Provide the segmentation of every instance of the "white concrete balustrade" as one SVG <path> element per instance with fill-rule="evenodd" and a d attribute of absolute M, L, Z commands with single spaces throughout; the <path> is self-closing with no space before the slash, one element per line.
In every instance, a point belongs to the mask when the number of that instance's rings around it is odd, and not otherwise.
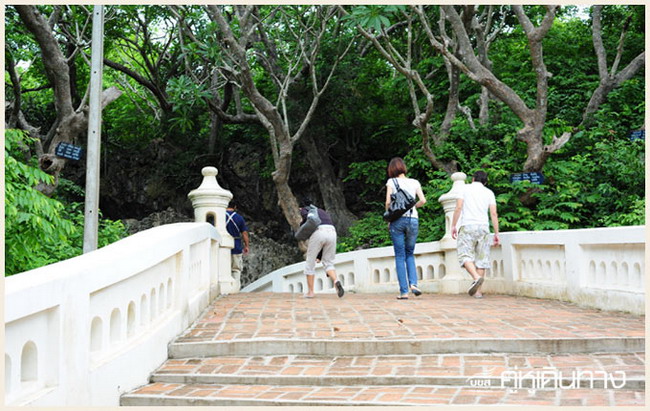
<path fill-rule="evenodd" d="M 644 314 L 645 280 L 645 226 L 570 230 L 500 233 L 501 245 L 491 250 L 492 266 L 486 273 L 485 291 L 534 297 L 558 299 L 577 303 L 583 306 L 608 310 L 622 310 L 637 314 Z M 454 173 L 451 177 L 453 182 L 451 190 L 439 198 L 445 213 L 445 234 L 440 241 L 417 244 L 415 250 L 418 284 L 423 291 L 457 294 L 465 292 L 471 283 L 471 276 L 458 264 L 455 241 L 451 236 L 451 223 L 455 205 L 467 177 L 464 173 Z M 336 271 L 348 291 L 366 293 L 399 292 L 396 274 L 393 247 L 384 247 L 338 254 L 336 258 Z M 306 279 L 303 273 L 305 263 L 298 263 L 275 271 L 247 286 L 243 291 L 304 292 L 306 288 Z M 335 292 L 332 282 L 318 266 L 314 284 L 317 292 Z"/>
<path fill-rule="evenodd" d="M 645 226 L 572 230 L 500 233 L 501 246 L 491 248 L 492 265 L 486 274 L 485 291 L 575 302 L 583 306 L 608 310 L 622 310 L 637 314 L 644 314 L 645 280 Z M 393 247 L 384 247 L 343 253 L 336 256 L 336 271 L 348 291 L 366 293 L 398 292 L 399 288 L 397 281 Z M 447 292 L 447 282 L 461 283 L 460 290 L 465 291 L 470 283 L 470 276 L 457 264 L 455 248 L 443 250 L 440 242 L 417 243 L 415 251 L 419 287 L 427 292 Z M 247 286 L 243 291 L 302 292 L 306 291 L 306 279 L 303 272 L 305 263 L 298 263 L 275 271 Z M 316 268 L 315 291 L 335 293 L 333 285 L 320 266 Z"/>
<path fill-rule="evenodd" d="M 167 358 L 167 344 L 193 321 L 216 295 L 232 278 L 218 278 L 218 256 L 221 239 L 217 230 L 208 223 L 181 223 L 157 227 L 134 235 L 92 253 L 10 277 L 5 280 L 5 391 L 6 405 L 118 405 L 119 394 L 146 382 L 148 375 Z"/>
<path fill-rule="evenodd" d="M 168 358 L 167 344 L 188 327 L 218 294 L 236 291 L 230 268 L 230 250 L 233 246 L 233 239 L 225 229 L 225 209 L 232 194 L 217 185 L 215 167 L 206 167 L 202 171 L 204 178 L 200 187 L 190 193 L 197 222 L 164 225 L 141 232 L 91 253 L 5 278 L 5 405 L 60 406 L 117 406 L 121 394 L 146 382 L 151 372 Z"/>

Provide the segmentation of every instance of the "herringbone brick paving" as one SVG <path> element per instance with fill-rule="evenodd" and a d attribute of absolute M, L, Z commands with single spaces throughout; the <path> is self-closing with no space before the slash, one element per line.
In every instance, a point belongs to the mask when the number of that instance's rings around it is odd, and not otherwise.
<path fill-rule="evenodd" d="M 381 355 L 370 352 L 360 355 L 273 355 L 251 352 L 250 356 L 230 355 L 201 358 L 171 358 L 154 373 L 151 383 L 124 396 L 123 405 L 481 405 L 612 406 L 645 405 L 645 352 L 528 353 L 498 352 L 417 353 L 405 355 Z M 362 345 L 369 341 L 394 341 L 400 344 L 431 339 L 467 340 L 488 338 L 492 341 L 543 338 L 554 339 L 645 338 L 645 316 L 580 308 L 573 304 L 550 300 L 487 294 L 481 301 L 464 295 L 442 295 L 428 294 L 400 302 L 391 294 L 347 294 L 340 300 L 334 295 L 319 295 L 313 299 L 305 299 L 301 295 L 268 293 L 243 293 L 219 298 L 175 343 L 271 341 L 356 341 Z M 599 373 L 625 373 L 628 382 L 621 388 L 590 386 L 582 379 L 582 385 L 564 389 L 500 386 L 498 377 L 505 371 L 538 372 L 551 368 L 570 379 L 574 372 Z M 487 386 L 471 386 L 470 379 L 492 377 Z"/>
<path fill-rule="evenodd" d="M 348 356 L 325 357 L 321 356 L 276 356 L 220 357 L 180 359 L 170 359 L 157 370 L 155 374 L 264 376 L 309 376 L 314 377 L 359 376 L 377 377 L 392 376 L 433 376 L 454 375 L 463 376 L 492 375 L 497 376 L 508 369 L 537 370 L 550 367 L 569 376 L 574 370 L 613 373 L 623 370 L 628 378 L 645 376 L 645 353 L 620 353 L 532 355 L 499 353 L 494 354 L 399 355 L 365 356 L 360 357 Z"/>
<path fill-rule="evenodd" d="M 132 395 L 162 397 L 167 399 L 169 405 L 185 404 L 182 399 L 193 399 L 196 405 L 218 404 L 218 401 L 229 401 L 239 405 L 272 405 L 276 402 L 284 404 L 307 405 L 318 403 L 325 405 L 397 405 L 542 405 L 614 406 L 637 405 L 644 404 L 644 391 L 635 390 L 598 390 L 586 389 L 554 390 L 502 389 L 435 386 L 373 386 L 369 387 L 331 386 L 293 386 L 198 384 L 153 383 L 134 391 Z"/>
<path fill-rule="evenodd" d="M 347 294 L 340 300 L 334 295 L 319 295 L 311 300 L 296 294 L 270 293 L 242 293 L 223 297 L 195 323 L 177 342 L 197 342 L 263 338 L 320 339 L 368 339 L 385 340 L 447 338 L 501 338 L 505 339 L 544 338 L 637 337 L 645 337 L 644 317 L 612 312 L 581 308 L 573 304 L 550 300 L 489 294 L 483 299 L 476 299 L 463 295 L 445 295 L 427 294 L 404 301 L 396 300 L 393 294 Z"/>

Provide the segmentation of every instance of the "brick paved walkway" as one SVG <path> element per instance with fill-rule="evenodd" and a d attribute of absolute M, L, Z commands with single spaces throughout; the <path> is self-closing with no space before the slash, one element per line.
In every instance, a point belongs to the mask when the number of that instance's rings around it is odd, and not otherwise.
<path fill-rule="evenodd" d="M 465 295 L 424 295 L 404 301 L 396 300 L 393 294 L 347 294 L 340 300 L 334 295 L 320 295 L 313 299 L 308 299 L 296 294 L 266 293 L 242 293 L 223 297 L 197 321 L 193 327 L 176 342 L 197 342 L 245 339 L 364 339 L 385 340 L 445 338 L 497 338 L 507 339 L 540 338 L 645 337 L 644 317 L 622 313 L 583 309 L 572 304 L 549 300 L 487 294 L 484 299 L 475 299 Z"/>
<path fill-rule="evenodd" d="M 243 293 L 221 297 L 182 335 L 170 345 L 171 358 L 152 375 L 151 383 L 122 396 L 121 405 L 213 405 L 218 406 L 357 405 L 481 405 L 620 406 L 645 404 L 645 318 L 624 313 L 584 309 L 564 302 L 511 296 L 487 295 L 482 301 L 463 295 L 425 295 L 400 302 L 391 294 L 346 294 L 342 300 L 333 295 L 320 295 L 313 299 L 305 299 L 300 295 L 269 293 Z M 550 370 L 560 373 L 559 388 L 553 387 L 553 382 L 540 387 L 540 373 Z M 502 373 L 513 371 L 530 377 L 518 387 Z M 548 341 L 540 345 L 516 345 L 534 339 Z M 397 353 L 401 347 L 411 347 L 413 352 Z M 580 384 L 571 385 L 579 373 Z M 542 348 L 528 351 L 521 347 Z M 605 375 L 611 379 L 603 384 Z"/>

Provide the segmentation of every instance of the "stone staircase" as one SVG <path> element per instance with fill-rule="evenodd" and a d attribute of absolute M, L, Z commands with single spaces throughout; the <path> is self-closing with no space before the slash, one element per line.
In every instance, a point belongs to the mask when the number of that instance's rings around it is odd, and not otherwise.
<path fill-rule="evenodd" d="M 289 294 L 254 293 L 227 296 L 216 300 L 195 324 L 169 346 L 170 359 L 152 374 L 150 383 L 121 396 L 121 405 L 161 406 L 208 405 L 214 406 L 241 405 L 247 406 L 394 405 L 644 405 L 645 399 L 644 317 L 582 309 L 562 302 L 505 296 L 488 296 L 480 301 L 463 296 L 427 295 L 406 301 L 394 301 L 392 295 L 347 295 L 341 300 L 331 295 L 322 295 L 312 300 Z"/>

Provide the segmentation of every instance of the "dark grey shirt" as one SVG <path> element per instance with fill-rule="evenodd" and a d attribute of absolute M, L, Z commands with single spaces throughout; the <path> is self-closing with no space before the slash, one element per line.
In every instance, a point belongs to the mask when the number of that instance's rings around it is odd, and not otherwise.
<path fill-rule="evenodd" d="M 321 225 L 334 225 L 331 216 L 325 211 L 319 208 L 318 209 L 318 213 L 321 220 L 320 226 Z M 301 224 L 305 222 L 308 214 L 309 209 L 308 207 L 304 207 L 300 209 L 302 220 Z"/>

